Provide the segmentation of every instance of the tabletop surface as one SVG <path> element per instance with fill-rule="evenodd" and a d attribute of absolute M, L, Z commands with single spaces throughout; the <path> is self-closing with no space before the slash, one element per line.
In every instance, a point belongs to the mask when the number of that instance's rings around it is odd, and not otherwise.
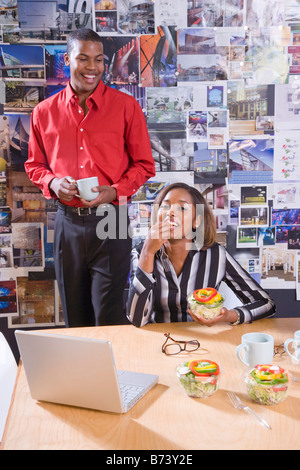
<path fill-rule="evenodd" d="M 24 370 L 20 364 L 8 419 L 0 449 L 4 450 L 31 449 L 39 450 L 56 449 L 152 450 L 241 449 L 300 449 L 300 382 L 293 382 L 288 397 L 284 402 L 274 406 L 265 406 L 254 403 L 247 394 L 242 378 L 246 368 L 237 358 L 235 351 L 244 333 L 260 331 L 273 335 L 275 344 L 281 344 L 299 328 L 299 318 L 274 318 L 236 326 L 218 325 L 210 328 L 194 323 L 151 324 L 139 329 L 131 325 L 121 326 L 46 330 L 50 333 L 105 339 L 109 339 L 112 343 L 115 361 L 118 369 L 152 373 L 159 375 L 159 383 L 151 390 L 126 414 L 117 414 L 36 401 L 31 398 Z M 183 391 L 175 374 L 175 368 L 179 363 L 194 359 L 208 359 L 216 361 L 222 368 L 222 376 L 219 390 L 211 397 L 205 399 L 189 398 Z M 164 341 L 164 333 L 170 333 L 174 339 L 198 339 L 201 348 L 193 353 L 182 352 L 174 356 L 165 356 L 160 349 Z M 227 396 L 228 391 L 235 391 L 244 402 L 269 423 L 272 429 L 268 430 L 245 412 L 233 408 Z M 293 363 L 292 359 L 286 354 L 274 357 L 273 363 L 288 369 L 296 377 L 300 378 L 300 365 Z"/>

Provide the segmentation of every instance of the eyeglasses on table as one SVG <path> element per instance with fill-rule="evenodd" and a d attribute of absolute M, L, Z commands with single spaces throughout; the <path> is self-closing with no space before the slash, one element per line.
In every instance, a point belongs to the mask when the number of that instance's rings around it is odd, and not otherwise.
<path fill-rule="evenodd" d="M 281 357 L 282 356 L 285 354 L 284 343 L 283 343 L 279 345 L 274 345 L 274 358 L 277 355 Z"/>
<path fill-rule="evenodd" d="M 164 336 L 167 338 L 162 346 L 162 352 L 166 354 L 167 355 L 174 355 L 179 353 L 183 351 L 190 352 L 192 352 L 200 348 L 200 344 L 198 340 L 191 340 L 187 341 L 181 340 L 177 340 L 173 339 L 170 335 L 170 333 L 164 333 Z M 172 341 L 172 343 L 167 344 L 168 340 Z"/>

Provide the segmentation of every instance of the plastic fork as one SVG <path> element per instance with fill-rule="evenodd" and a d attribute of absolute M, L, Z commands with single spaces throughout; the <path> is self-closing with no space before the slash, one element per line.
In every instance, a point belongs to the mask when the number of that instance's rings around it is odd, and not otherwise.
<path fill-rule="evenodd" d="M 244 410 L 246 411 L 254 417 L 263 425 L 268 429 L 271 430 L 271 428 L 269 424 L 263 419 L 259 416 L 249 407 L 243 404 L 243 403 L 237 395 L 233 392 L 227 392 L 227 394 L 233 406 L 237 409 Z"/>

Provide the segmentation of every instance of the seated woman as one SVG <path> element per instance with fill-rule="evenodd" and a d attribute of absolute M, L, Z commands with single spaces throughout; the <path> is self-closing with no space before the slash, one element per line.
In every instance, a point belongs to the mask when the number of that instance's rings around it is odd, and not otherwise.
<path fill-rule="evenodd" d="M 224 247 L 216 243 L 216 229 L 214 216 L 206 201 L 197 189 L 182 183 L 174 183 L 163 189 L 156 198 L 153 212 L 154 217 L 144 243 L 132 250 L 132 262 L 129 295 L 127 305 L 127 316 L 135 326 L 140 327 L 150 322 L 176 322 L 195 321 L 210 326 L 221 321 L 235 324 L 257 320 L 275 315 L 275 304 L 268 294 L 239 264 L 227 251 Z M 215 319 L 196 318 L 188 309 L 187 298 L 194 290 L 209 287 L 217 289 L 223 280 L 240 300 L 243 305 L 230 310 L 224 307 Z"/>

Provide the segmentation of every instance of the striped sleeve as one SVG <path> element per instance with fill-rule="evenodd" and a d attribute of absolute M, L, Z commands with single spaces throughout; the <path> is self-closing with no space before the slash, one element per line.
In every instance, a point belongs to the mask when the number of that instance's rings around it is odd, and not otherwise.
<path fill-rule="evenodd" d="M 264 318 L 273 316 L 275 313 L 275 304 L 269 295 L 233 257 L 226 251 L 226 271 L 224 281 L 233 291 L 243 304 L 244 305 L 234 308 L 240 312 L 240 323 L 247 323 Z"/>
<path fill-rule="evenodd" d="M 131 323 L 137 327 L 141 327 L 148 323 L 153 310 L 153 290 L 156 283 L 153 275 L 146 273 L 138 266 L 139 254 L 137 250 L 132 250 L 131 259 L 130 286 L 126 309 L 128 318 Z"/>

